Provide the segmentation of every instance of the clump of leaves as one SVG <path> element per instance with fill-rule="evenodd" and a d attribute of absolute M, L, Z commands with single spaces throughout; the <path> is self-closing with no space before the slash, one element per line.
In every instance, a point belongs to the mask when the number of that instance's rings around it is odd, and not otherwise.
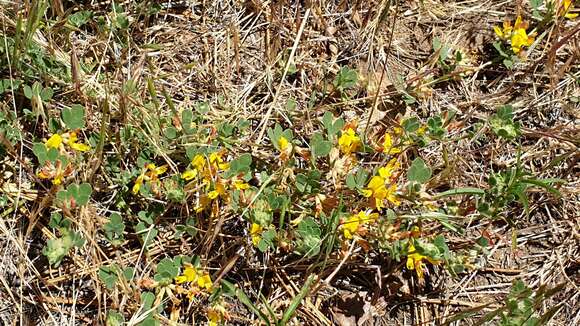
<path fill-rule="evenodd" d="M 551 289 L 541 285 L 537 291 L 534 291 L 528 287 L 520 279 L 513 282 L 509 293 L 505 300 L 505 305 L 484 315 L 476 324 L 479 325 L 490 322 L 495 319 L 499 319 L 498 325 L 505 326 L 538 326 L 547 324 L 550 320 L 562 307 L 562 303 L 554 306 L 542 315 L 538 314 L 538 310 L 542 307 L 544 301 L 560 291 L 565 284 L 561 284 Z"/>
<path fill-rule="evenodd" d="M 321 234 L 322 232 L 320 226 L 316 223 L 314 219 L 310 218 L 306 218 L 300 222 L 296 231 L 297 236 L 295 248 L 299 253 L 304 255 L 308 257 L 312 257 L 317 255 L 320 251 L 321 239 Z"/>
<path fill-rule="evenodd" d="M 64 206 L 70 209 L 82 206 L 87 204 L 90 198 L 92 192 L 92 188 L 90 184 L 86 183 L 83 183 L 79 185 L 75 184 L 71 184 L 65 189 L 59 190 L 56 195 L 56 199 L 59 204 Z"/>
<path fill-rule="evenodd" d="M 71 230 L 71 224 L 70 220 L 64 219 L 60 213 L 52 213 L 49 226 L 60 231 L 61 237 L 48 240 L 47 245 L 43 248 L 42 252 L 47 258 L 50 264 L 58 267 L 63 259 L 73 247 L 82 247 L 85 241 L 80 234 Z"/>
<path fill-rule="evenodd" d="M 140 221 L 134 228 L 136 233 L 140 236 L 140 239 L 146 249 L 153 241 L 156 237 L 159 231 L 154 225 L 154 220 L 155 212 L 140 211 L 138 214 L 138 217 Z"/>
<path fill-rule="evenodd" d="M 108 222 L 104 225 L 105 237 L 112 245 L 117 246 L 121 245 L 125 241 L 123 233 L 125 229 L 125 225 L 122 218 L 120 214 L 116 213 L 112 213 Z"/>
<path fill-rule="evenodd" d="M 490 187 L 480 199 L 478 206 L 478 211 L 485 216 L 492 217 L 497 217 L 511 202 L 518 201 L 523 207 L 527 214 L 529 211 L 529 203 L 527 193 L 528 189 L 533 186 L 540 187 L 560 197 L 559 191 L 552 186 L 555 183 L 562 183 L 566 180 L 556 179 L 539 179 L 534 177 L 519 166 L 519 157 L 517 166 L 496 173 L 492 172 L 489 178 L 488 183 Z M 514 222 L 511 218 L 508 222 Z"/>
<path fill-rule="evenodd" d="M 497 136 L 508 139 L 513 139 L 517 137 L 521 134 L 520 123 L 513 121 L 514 117 L 513 110 L 512 106 L 508 105 L 499 108 L 496 114 L 492 115 L 489 120 L 489 123 L 493 131 Z"/>
<path fill-rule="evenodd" d="M 346 90 L 352 89 L 356 86 L 358 79 L 358 75 L 356 71 L 347 67 L 342 67 L 339 71 L 334 80 L 333 85 L 340 95 L 344 95 Z"/>

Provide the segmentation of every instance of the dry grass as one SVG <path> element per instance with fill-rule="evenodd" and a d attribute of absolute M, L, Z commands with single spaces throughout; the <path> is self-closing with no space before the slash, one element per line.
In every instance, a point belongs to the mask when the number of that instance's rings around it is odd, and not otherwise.
<path fill-rule="evenodd" d="M 537 36 L 525 59 L 510 70 L 495 61 L 493 26 L 520 13 L 529 19 L 532 13 L 527 1 L 260 1 L 207 1 L 165 2 L 157 15 L 145 16 L 137 3 L 124 4 L 131 22 L 127 31 L 100 31 L 95 21 L 79 29 L 65 27 L 61 18 L 81 10 L 92 10 L 96 16 L 109 14 L 111 5 L 54 0 L 41 21 L 46 23 L 32 34 L 30 42 L 67 73 L 61 75 L 54 70 L 26 75 L 28 65 L 0 67 L 0 79 L 38 81 L 55 88 L 55 96 L 45 107 L 48 116 L 58 117 L 61 109 L 80 102 L 86 109 L 87 121 L 83 139 L 105 132 L 104 145 L 92 151 L 70 179 L 92 183 L 93 193 L 89 204 L 72 214 L 74 228 L 87 240 L 82 248 L 71 251 L 59 267 L 51 267 L 41 250 L 48 240 L 58 235 L 48 225 L 51 213 L 60 210 L 53 201 L 56 187 L 35 177 L 38 166 L 31 144 L 51 135 L 44 119 L 25 119 L 23 109 L 31 107 L 20 89 L 2 94 L 0 110 L 17 116 L 13 126 L 23 132 L 12 145 L 0 129 L 6 157 L 1 160 L 0 193 L 8 202 L 0 208 L 0 318 L 4 324 L 104 324 L 109 309 L 121 311 L 130 325 L 137 323 L 143 313 L 139 296 L 153 277 L 160 259 L 181 255 L 199 255 L 214 279 L 223 277 L 243 289 L 263 312 L 260 293 L 280 317 L 312 272 L 319 277 L 289 323 L 295 325 L 416 325 L 473 324 L 485 313 L 501 307 L 514 279 L 520 279 L 531 288 L 564 286 L 536 309 L 540 315 L 559 307 L 549 325 L 580 325 L 580 218 L 580 106 L 580 34 L 577 20 L 558 19 Z M 428 234 L 443 234 L 453 252 L 468 252 L 482 234 L 490 240 L 489 252 L 472 260 L 476 267 L 452 276 L 442 265 L 432 267 L 423 281 L 404 269 L 405 260 L 397 261 L 378 249 L 366 251 L 359 245 L 345 246 L 327 257 L 324 265 L 280 249 L 262 254 L 251 245 L 247 223 L 232 209 L 198 222 L 196 236 L 174 239 L 175 227 L 193 214 L 193 196 L 183 206 L 161 198 L 142 199 L 129 194 L 136 174 L 122 181 L 112 165 L 127 173 L 138 170 L 137 157 L 145 150 L 176 175 L 187 165 L 183 146 L 167 146 L 160 133 L 144 123 L 169 114 L 172 105 L 178 110 L 193 107 L 203 100 L 210 104 L 202 127 L 211 128 L 225 122 L 235 125 L 244 118 L 251 123 L 248 131 L 230 142 L 229 159 L 251 152 L 257 172 L 281 164 L 265 132 L 277 122 L 290 129 L 305 149 L 311 136 L 321 129 L 320 119 L 327 110 L 350 121 L 359 120 L 358 132 L 374 140 L 404 117 L 415 116 L 423 120 L 450 110 L 457 112 L 453 124 L 447 128 L 451 140 L 407 150 L 399 158 L 405 168 L 419 155 L 435 171 L 426 188 L 433 194 L 457 187 L 487 187 L 489 173 L 516 164 L 518 149 L 522 166 L 539 178 L 559 178 L 568 181 L 559 187 L 560 197 L 534 187 L 529 194 L 529 214 L 518 204 L 509 205 L 504 214 L 517 223 L 482 218 L 473 207 L 453 219 L 465 231 L 461 236 L 433 222 L 422 225 Z M 114 248 L 105 240 L 102 229 L 112 212 L 121 212 L 128 221 L 138 221 L 135 214 L 157 202 L 165 207 L 155 221 L 160 234 L 147 250 L 128 222 L 123 245 Z M 522 127 L 520 146 L 495 137 L 486 123 L 500 105 L 511 104 Z M 206 297 L 194 305 L 183 302 L 156 316 L 161 324 L 205 324 L 208 302 Z M 466 58 L 453 79 L 444 80 L 432 44 L 435 36 L 451 48 L 461 50 Z M 2 49 L 16 33 L 17 16 L 30 17 L 31 4 L 1 0 Z M 108 290 L 98 275 L 99 268 L 113 264 L 135 267 L 136 276 Z M 333 93 L 331 84 L 341 67 L 356 69 L 360 81 L 347 98 Z M 232 324 L 260 324 L 260 319 L 235 297 L 224 300 Z M 121 133 L 128 125 L 143 136 L 147 147 L 135 139 L 121 140 Z M 370 170 L 382 162 L 378 155 L 364 154 L 360 162 Z M 297 201 L 289 214 L 293 219 L 310 210 Z M 184 145 L 208 146 L 202 136 L 182 140 Z M 357 209 L 358 199 L 344 197 L 347 212 Z M 336 191 L 330 178 L 321 191 L 330 197 Z M 454 322 L 459 313 L 472 309 L 475 314 Z M 132 94 L 123 89 L 129 79 L 136 85 Z M 415 103 L 405 104 L 407 92 L 413 92 Z M 323 161 L 320 168 L 326 173 L 333 168 Z M 3 63 L 13 54 L 1 50 Z M 465 195 L 460 205 L 474 205 Z M 481 137 L 463 137 L 470 130 Z M 79 65 L 95 65 L 92 69 L 79 69 Z M 58 3 L 65 10 L 59 19 Z M 312 94 L 327 94 L 312 101 Z"/>

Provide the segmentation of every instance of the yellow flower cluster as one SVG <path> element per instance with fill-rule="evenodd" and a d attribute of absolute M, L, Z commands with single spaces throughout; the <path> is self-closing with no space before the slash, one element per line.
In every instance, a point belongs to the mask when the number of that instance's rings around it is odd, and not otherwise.
<path fill-rule="evenodd" d="M 362 211 L 349 217 L 341 226 L 343 233 L 345 239 L 352 239 L 354 235 L 359 235 L 365 231 L 364 226 L 366 224 L 370 224 L 375 222 L 378 218 L 378 213 L 370 213 L 370 211 Z"/>
<path fill-rule="evenodd" d="M 391 135 L 390 133 L 386 133 L 384 137 L 382 149 L 383 153 L 390 155 L 401 153 L 402 149 L 399 147 L 394 146 L 393 140 Z"/>
<path fill-rule="evenodd" d="M 219 171 L 227 170 L 229 167 L 229 163 L 225 162 L 223 158 L 224 152 L 220 151 L 221 152 L 215 152 L 210 154 L 209 161 L 201 154 L 196 154 L 192 160 L 191 163 L 192 168 L 185 171 L 182 175 L 182 179 L 188 181 L 192 180 L 199 175 L 202 176 L 205 182 L 209 183 L 209 180 Z"/>
<path fill-rule="evenodd" d="M 498 26 L 494 26 L 494 31 L 499 38 L 505 41 L 510 41 L 511 43 L 512 51 L 516 54 L 520 53 L 524 46 L 528 47 L 532 45 L 534 41 L 534 37 L 528 34 L 526 30 L 528 27 L 528 23 L 523 21 L 521 16 L 518 16 L 513 26 L 511 25 L 511 21 L 507 20 L 503 22 L 503 29 Z"/>
<path fill-rule="evenodd" d="M 341 152 L 348 155 L 354 152 L 358 149 L 361 144 L 360 138 L 356 134 L 353 128 L 348 128 L 344 130 L 338 140 L 339 150 L 340 148 Z"/>
<path fill-rule="evenodd" d="M 559 11 L 558 11 L 560 15 L 566 17 L 564 18 L 573 19 L 579 16 L 578 15 L 578 14 L 569 12 L 574 8 L 572 0 L 558 0 L 559 7 Z"/>
<path fill-rule="evenodd" d="M 283 136 L 280 136 L 280 137 L 277 142 L 281 152 L 285 152 L 288 148 L 290 145 L 289 141 Z"/>
<path fill-rule="evenodd" d="M 215 326 L 219 325 L 225 320 L 229 319 L 229 314 L 223 305 L 219 304 L 217 304 L 208 309 L 207 314 L 208 322 L 208 326 Z"/>
<path fill-rule="evenodd" d="M 176 284 L 189 283 L 195 287 L 200 290 L 206 290 L 207 292 L 211 292 L 213 285 L 210 275 L 207 271 L 201 270 L 190 264 L 186 264 L 182 275 L 175 277 Z M 196 293 L 194 290 L 190 293 Z M 192 298 L 190 295 L 190 301 Z"/>
<path fill-rule="evenodd" d="M 408 270 L 415 270 L 417 275 L 419 279 L 422 279 L 424 275 L 424 261 L 427 261 L 432 264 L 437 265 L 441 262 L 421 254 L 418 252 L 412 242 L 410 241 L 408 246 L 408 250 L 406 266 Z"/>
<path fill-rule="evenodd" d="M 256 223 L 252 223 L 250 230 L 250 235 L 252 239 L 252 242 L 254 246 L 258 246 L 258 245 L 262 238 L 261 237 L 263 229 L 264 228 L 260 225 Z"/>
<path fill-rule="evenodd" d="M 52 149 L 56 149 L 63 153 L 66 153 L 65 145 L 74 151 L 83 152 L 87 151 L 92 148 L 88 145 L 83 143 L 79 143 L 77 134 L 74 130 L 63 134 L 53 134 L 44 144 L 47 150 Z M 42 179 L 52 179 L 52 183 L 55 185 L 61 184 L 66 176 L 72 174 L 73 170 L 72 166 L 69 162 L 66 167 L 61 166 L 64 164 L 58 159 L 55 164 L 48 162 L 45 165 L 37 174 L 38 177 Z"/>
<path fill-rule="evenodd" d="M 196 154 L 192 160 L 189 168 L 181 174 L 181 178 L 187 181 L 190 181 L 200 177 L 202 186 L 205 186 L 207 193 L 200 196 L 199 203 L 195 208 L 198 212 L 202 210 L 213 200 L 221 196 L 227 198 L 227 189 L 228 183 L 219 176 L 219 172 L 224 171 L 229 169 L 229 164 L 224 159 L 225 151 L 218 151 L 210 154 L 208 160 L 203 154 Z M 234 177 L 229 181 L 233 187 L 238 190 L 245 190 L 251 186 L 242 179 L 238 177 Z M 212 183 L 214 189 L 210 191 Z"/>
<path fill-rule="evenodd" d="M 142 185 L 147 181 L 153 188 L 153 192 L 158 192 L 156 187 L 159 181 L 159 176 L 163 174 L 167 171 L 167 165 L 165 165 L 158 167 L 155 164 L 151 163 L 145 166 L 141 174 L 137 178 L 132 189 L 133 194 L 138 194 Z"/>
<path fill-rule="evenodd" d="M 76 132 L 72 131 L 71 132 L 65 133 L 61 135 L 59 134 L 53 134 L 45 143 L 45 147 L 50 148 L 63 149 L 64 144 L 65 144 L 75 151 L 85 152 L 91 149 L 90 146 L 82 143 L 78 143 L 78 137 Z"/>
<path fill-rule="evenodd" d="M 400 205 L 400 201 L 398 199 L 396 194 L 397 188 L 397 184 L 393 182 L 392 178 L 395 172 L 400 166 L 399 162 L 395 159 L 391 159 L 385 167 L 379 168 L 378 175 L 372 177 L 367 186 L 367 188 L 362 191 L 363 195 L 368 198 L 373 198 L 375 201 L 375 207 L 378 209 L 383 208 L 385 199 L 395 205 Z"/>
<path fill-rule="evenodd" d="M 69 176 L 73 171 L 72 166 L 69 162 L 66 167 L 61 166 L 63 165 L 61 161 L 57 160 L 55 164 L 48 162 L 41 169 L 37 174 L 38 177 L 42 179 L 52 179 L 52 183 L 55 185 L 60 185 L 64 179 L 64 177 Z"/>

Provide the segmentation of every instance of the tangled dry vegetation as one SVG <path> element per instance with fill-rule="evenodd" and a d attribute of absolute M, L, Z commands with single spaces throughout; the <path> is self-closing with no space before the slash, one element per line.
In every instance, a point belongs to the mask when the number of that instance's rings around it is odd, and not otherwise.
<path fill-rule="evenodd" d="M 579 286 L 580 26 L 574 1 L 442 1 L 352 0 L 330 1 L 138 1 L 134 2 L 1 1 L 0 92 L 0 318 L 4 324 L 208 325 L 445 325 L 482 324 L 515 325 L 580 325 Z"/>

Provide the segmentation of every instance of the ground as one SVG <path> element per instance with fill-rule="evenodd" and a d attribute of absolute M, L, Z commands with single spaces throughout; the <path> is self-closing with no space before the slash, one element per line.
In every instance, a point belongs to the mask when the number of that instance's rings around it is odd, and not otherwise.
<path fill-rule="evenodd" d="M 575 325 L 580 323 L 580 226 L 580 30 L 579 3 L 566 0 L 504 1 L 260 1 L 140 1 L 124 3 L 56 0 L 24 2 L 1 1 L 0 92 L 0 303 L 0 318 L 4 324 L 225 325 Z"/>

